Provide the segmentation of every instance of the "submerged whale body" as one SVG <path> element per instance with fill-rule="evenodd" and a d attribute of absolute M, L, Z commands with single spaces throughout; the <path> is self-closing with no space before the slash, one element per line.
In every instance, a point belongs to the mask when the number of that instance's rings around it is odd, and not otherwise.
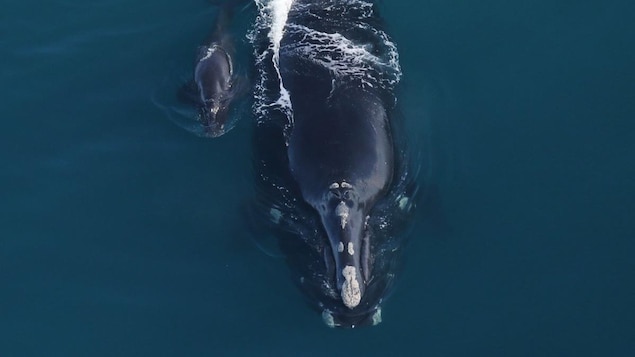
<path fill-rule="evenodd" d="M 194 72 L 194 81 L 198 96 L 198 103 L 200 107 L 200 120 L 205 127 L 207 127 L 212 136 L 220 136 L 226 132 L 225 125 L 227 121 L 227 116 L 229 104 L 232 99 L 232 80 L 233 72 L 232 59 L 223 46 L 213 42 L 212 45 L 200 48 L 200 54 Z"/>
<path fill-rule="evenodd" d="M 215 21 L 215 29 L 205 45 L 199 47 L 192 80 L 185 88 L 185 99 L 198 108 L 198 120 L 206 136 L 217 137 L 223 135 L 232 129 L 237 119 L 230 117 L 230 110 L 236 98 L 245 93 L 245 80 L 237 74 L 234 68 L 234 59 L 232 54 L 234 47 L 228 28 L 235 9 L 242 0 L 229 0 L 219 4 L 219 9 Z"/>
<path fill-rule="evenodd" d="M 260 1 L 261 19 L 269 19 L 268 45 L 255 46 L 261 78 L 259 90 L 260 106 L 256 106 L 258 121 L 255 136 L 255 162 L 258 173 L 259 209 L 267 215 L 269 227 L 278 238 L 295 281 L 311 305 L 319 311 L 329 326 L 353 327 L 378 324 L 381 320 L 381 305 L 392 287 L 404 237 L 400 233 L 412 210 L 416 187 L 402 147 L 396 147 L 393 130 L 394 90 L 401 74 L 396 49 L 379 25 L 373 4 L 365 1 L 275 0 L 265 3 Z"/>

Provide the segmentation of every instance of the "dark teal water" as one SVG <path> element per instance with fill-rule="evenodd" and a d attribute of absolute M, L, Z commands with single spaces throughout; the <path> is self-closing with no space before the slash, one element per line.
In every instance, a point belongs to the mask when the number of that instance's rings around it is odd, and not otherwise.
<path fill-rule="evenodd" d="M 424 222 L 425 210 L 419 212 L 400 285 L 384 308 L 384 322 L 376 328 L 331 331 L 307 308 L 292 284 L 282 261 L 268 257 L 252 245 L 239 212 L 250 193 L 250 123 L 244 119 L 232 133 L 215 140 L 199 138 L 171 123 L 150 99 L 172 69 L 191 66 L 196 46 L 207 36 L 214 13 L 203 0 L 137 2 L 69 0 L 4 4 L 0 17 L 0 82 L 2 86 L 0 257 L 0 356 L 344 356 L 372 355 L 471 356 L 635 356 L 635 164 L 635 24 L 635 5 L 629 1 L 387 1 L 382 12 L 399 47 L 404 76 L 399 100 L 408 126 L 428 147 L 426 178 L 438 186 L 447 225 L 440 230 Z"/>

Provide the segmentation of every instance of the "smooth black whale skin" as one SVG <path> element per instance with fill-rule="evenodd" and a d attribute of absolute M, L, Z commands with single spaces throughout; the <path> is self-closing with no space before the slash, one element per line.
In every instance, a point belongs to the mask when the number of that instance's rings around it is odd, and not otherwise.
<path fill-rule="evenodd" d="M 214 43 L 210 46 L 200 48 L 200 52 L 194 72 L 194 82 L 195 83 L 200 115 L 199 119 L 206 130 L 212 136 L 220 136 L 226 132 L 225 127 L 227 120 L 229 105 L 233 99 L 232 86 L 232 78 L 233 72 L 232 63 L 232 59 L 223 46 L 218 43 Z"/>
<path fill-rule="evenodd" d="M 244 79 L 236 73 L 233 55 L 234 45 L 229 32 L 229 28 L 235 9 L 244 0 L 230 0 L 218 3 L 219 7 L 214 23 L 216 27 L 204 46 L 199 47 L 192 80 L 187 86 L 185 96 L 187 101 L 196 106 L 199 112 L 198 120 L 208 136 L 215 137 L 220 136 L 232 129 L 229 114 L 231 106 L 239 96 L 246 93 Z"/>
<path fill-rule="evenodd" d="M 275 120 L 262 121 L 256 129 L 254 153 L 262 207 L 268 213 L 273 234 L 277 236 L 296 283 L 304 293 L 310 305 L 317 309 L 330 326 L 353 327 L 379 324 L 381 304 L 391 290 L 399 260 L 401 239 L 395 226 L 405 222 L 411 204 L 400 205 L 415 189 L 408 186 L 412 178 L 405 179 L 406 167 L 401 148 L 396 148 L 393 139 L 392 121 L 394 106 L 392 88 L 365 85 L 356 78 L 337 77 L 322 64 L 290 50 L 303 35 L 289 32 L 282 39 L 279 65 L 284 86 L 289 90 L 293 111 L 293 122 L 290 128 Z M 321 22 L 317 11 L 306 17 L 292 10 L 288 21 L 307 22 L 325 32 L 334 31 L 363 41 L 365 36 L 356 31 L 358 27 L 344 25 L 342 16 L 334 22 Z M 321 1 L 295 1 L 302 4 L 315 3 L 319 12 Z M 345 28 L 354 28 L 356 32 L 346 33 Z"/>
<path fill-rule="evenodd" d="M 326 243 L 323 248 L 324 261 L 333 286 L 331 308 L 325 308 L 337 324 L 347 326 L 377 323 L 372 320 L 382 295 L 367 294 L 367 287 L 373 278 L 370 233 L 367 226 L 367 220 L 376 202 L 385 195 L 392 181 L 395 169 L 395 157 L 386 105 L 377 93 L 369 89 L 363 89 L 354 83 L 333 89 L 330 77 L 321 74 L 322 70 L 318 67 L 313 68 L 302 60 L 282 57 L 281 66 L 286 85 L 290 90 L 294 113 L 294 124 L 289 134 L 287 153 L 290 172 L 299 189 L 302 199 L 312 207 L 319 217 L 320 230 L 325 233 Z M 346 210 L 346 218 L 342 218 L 342 210 Z M 296 72 L 295 68 L 304 68 Z"/>
<path fill-rule="evenodd" d="M 333 256 L 337 285 L 346 306 L 356 307 L 364 292 L 366 283 L 370 280 L 368 241 L 364 239 L 366 219 L 375 203 L 386 191 L 392 179 L 394 168 L 394 156 L 389 123 L 384 105 L 373 93 L 357 88 L 343 88 L 335 90 L 329 97 L 316 96 L 316 92 L 290 85 L 294 106 L 295 122 L 289 138 L 288 154 L 290 170 L 301 191 L 303 199 L 319 213 L 322 225 L 328 236 Z M 344 274 L 346 267 L 352 267 L 354 288 L 359 290 L 359 296 L 345 297 L 347 285 Z M 311 78 L 294 78 L 294 83 L 300 81 L 315 88 L 319 85 Z M 316 106 L 315 101 L 319 101 L 325 105 Z M 342 210 L 346 211 L 346 217 L 342 217 Z"/>

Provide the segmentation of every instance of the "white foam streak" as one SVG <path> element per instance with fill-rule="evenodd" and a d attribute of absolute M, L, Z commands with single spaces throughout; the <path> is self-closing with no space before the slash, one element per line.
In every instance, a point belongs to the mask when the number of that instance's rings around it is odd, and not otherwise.
<path fill-rule="evenodd" d="M 331 76 L 331 94 L 340 85 L 357 85 L 363 88 L 374 88 L 391 92 L 400 81 L 401 73 L 397 48 L 386 33 L 373 25 L 374 7 L 372 2 L 361 0 L 343 0 L 318 2 L 286 0 L 254 0 L 258 8 L 258 17 L 249 38 L 254 45 L 254 53 L 259 74 L 259 81 L 255 89 L 254 111 L 259 122 L 277 118 L 281 112 L 286 120 L 285 136 L 293 126 L 294 120 L 290 93 L 284 86 L 280 62 L 281 51 L 284 59 L 289 58 L 301 61 L 309 61 L 316 65 L 329 71 Z M 302 22 L 307 16 L 312 17 L 310 22 Z M 363 34 L 361 40 L 356 34 Z M 289 41 L 282 42 L 287 36 Z"/>
<path fill-rule="evenodd" d="M 284 29 L 293 0 L 271 0 L 268 5 L 272 20 L 271 29 L 269 33 L 269 37 L 273 46 L 274 56 L 279 56 L 280 43 L 284 33 Z"/>
<path fill-rule="evenodd" d="M 288 53 L 292 53 L 320 64 L 331 72 L 335 79 L 345 77 L 359 79 L 363 86 L 373 87 L 377 84 L 388 86 L 394 86 L 399 82 L 401 75 L 398 54 L 396 47 L 388 38 L 386 34 L 381 31 L 376 30 L 366 25 L 359 24 L 358 27 L 382 39 L 382 43 L 385 47 L 383 57 L 378 57 L 372 53 L 372 49 L 365 43 L 358 44 L 338 33 L 321 32 L 305 26 L 296 24 L 288 24 L 289 31 L 302 34 L 304 40 L 290 45 L 285 49 Z"/>
<path fill-rule="evenodd" d="M 292 108 L 290 98 L 290 94 L 284 86 L 279 64 L 280 43 L 284 34 L 284 29 L 293 0 L 275 0 L 270 3 L 272 7 L 272 26 L 269 35 L 270 40 L 273 46 L 273 55 L 272 60 L 278 76 L 280 84 L 280 96 L 276 104 L 280 105 L 285 108 Z M 290 121 L 292 121 L 294 117 L 290 116 Z"/>
<path fill-rule="evenodd" d="M 265 52 L 256 54 L 259 62 L 263 61 L 271 55 L 271 61 L 276 72 L 279 85 L 279 98 L 273 103 L 265 103 L 265 97 L 264 93 L 257 94 L 260 102 L 256 105 L 261 107 L 256 110 L 261 110 L 266 107 L 277 106 L 286 114 L 291 126 L 293 120 L 290 93 L 284 86 L 279 64 L 280 50 L 281 42 L 284 35 L 284 30 L 288 17 L 288 15 L 294 0 L 255 0 L 258 7 L 260 15 L 258 20 L 260 28 L 267 27 L 269 28 L 268 36 L 270 44 Z M 261 79 L 259 91 L 264 91 L 265 84 Z M 262 79 L 266 78 L 263 72 Z"/>

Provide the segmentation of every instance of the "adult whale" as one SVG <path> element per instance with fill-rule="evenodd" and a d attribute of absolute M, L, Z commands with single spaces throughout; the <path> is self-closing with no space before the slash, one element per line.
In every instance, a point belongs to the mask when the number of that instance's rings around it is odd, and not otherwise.
<path fill-rule="evenodd" d="M 269 206 L 270 220 L 298 284 L 313 306 L 320 310 L 326 323 L 331 326 L 352 327 L 377 324 L 381 319 L 381 304 L 392 286 L 401 238 L 396 228 L 406 221 L 412 207 L 413 182 L 402 147 L 396 148 L 393 134 L 394 88 L 400 77 L 396 48 L 380 27 L 374 3 L 355 0 L 288 0 L 282 34 L 269 32 L 271 61 L 262 63 L 261 97 L 268 95 L 280 108 L 286 120 L 279 122 L 270 118 L 277 115 L 270 110 L 263 110 L 256 133 L 256 161 L 264 204 Z M 279 27 L 274 14 L 270 28 Z M 275 8 L 276 0 L 260 10 Z M 255 57 L 266 59 L 264 50 Z M 276 106 L 262 105 L 266 109 Z"/>
<path fill-rule="evenodd" d="M 394 170 L 394 155 L 389 123 L 384 103 L 372 91 L 351 87 L 343 87 L 330 92 L 328 83 L 311 71 L 309 76 L 289 74 L 290 89 L 295 120 L 289 139 L 288 154 L 291 173 L 300 188 L 303 199 L 317 211 L 331 247 L 338 290 L 345 306 L 352 309 L 359 305 L 370 277 L 370 244 L 365 233 L 366 221 L 376 201 L 385 194 L 391 182 Z M 296 66 L 284 62 L 284 66 Z"/>

